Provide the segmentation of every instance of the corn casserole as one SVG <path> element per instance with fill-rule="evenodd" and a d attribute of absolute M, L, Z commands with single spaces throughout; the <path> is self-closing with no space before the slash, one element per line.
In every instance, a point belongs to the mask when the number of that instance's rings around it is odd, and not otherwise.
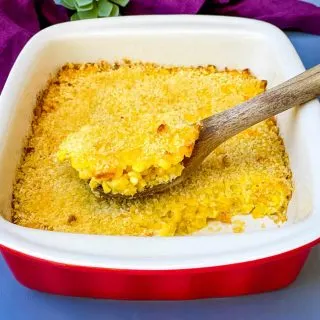
<path fill-rule="evenodd" d="M 142 199 L 99 199 L 90 191 L 101 184 L 107 192 L 126 190 L 131 177 L 135 178 L 130 186 L 141 189 L 147 181 L 142 176 L 128 173 L 152 169 L 152 164 L 162 162 L 164 171 L 156 173 L 159 179 L 171 179 L 172 175 L 179 175 L 181 158 L 190 155 L 192 143 L 197 136 L 197 129 L 193 124 L 206 117 L 236 105 L 264 91 L 267 83 L 256 78 L 247 70 L 218 70 L 213 66 L 186 67 L 178 66 L 163 66 L 150 63 L 131 62 L 126 60 L 120 63 L 106 63 L 68 64 L 62 67 L 49 83 L 35 107 L 32 130 L 26 142 L 21 162 L 17 170 L 12 203 L 14 223 L 27 227 L 58 231 L 94 234 L 151 236 L 155 235 L 168 236 L 190 234 L 204 228 L 211 220 L 230 224 L 233 216 L 251 214 L 254 218 L 269 217 L 277 222 L 285 222 L 287 208 L 292 192 L 292 179 L 287 156 L 274 119 L 264 121 L 228 140 L 217 148 L 188 180 L 166 192 Z M 175 144 L 169 138 L 162 144 L 164 153 L 148 159 L 147 163 L 137 161 L 140 150 L 131 150 L 130 154 L 123 154 L 120 148 L 114 148 L 115 169 L 121 164 L 122 171 L 95 171 L 97 160 L 90 157 L 92 148 L 108 152 L 108 143 L 113 143 L 113 148 L 125 139 L 129 146 L 143 145 L 147 147 L 152 146 L 152 135 L 166 134 L 170 137 L 179 136 L 179 141 L 172 153 L 177 155 L 176 159 L 168 158 Z M 115 185 L 106 184 L 100 178 L 111 173 L 111 177 L 124 178 Z M 128 193 L 136 192 L 131 188 Z"/>

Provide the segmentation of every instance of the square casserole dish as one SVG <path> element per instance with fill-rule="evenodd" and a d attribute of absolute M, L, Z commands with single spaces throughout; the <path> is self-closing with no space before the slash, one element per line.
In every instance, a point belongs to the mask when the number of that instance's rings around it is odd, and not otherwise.
<path fill-rule="evenodd" d="M 188 65 L 215 64 L 219 69 L 224 67 L 242 69 L 249 68 L 258 78 L 267 80 L 269 88 L 304 71 L 304 67 L 292 45 L 282 31 L 266 23 L 248 19 L 224 17 L 188 16 L 136 16 L 63 23 L 46 29 L 32 38 L 22 51 L 11 71 L 1 96 L 0 117 L 0 181 L 0 249 L 17 280 L 29 288 L 58 294 L 119 299 L 187 299 L 241 295 L 278 289 L 287 286 L 297 277 L 312 247 L 320 241 L 320 149 L 317 144 L 320 134 L 320 107 L 318 101 L 313 101 L 300 108 L 290 110 L 280 115 L 277 119 L 290 161 L 295 188 L 288 210 L 288 222 L 280 228 L 250 229 L 241 234 L 225 233 L 206 235 L 162 238 L 88 235 L 55 232 L 25 228 L 10 222 L 12 184 L 21 153 L 24 138 L 29 130 L 37 95 L 45 86 L 50 75 L 66 62 L 93 62 L 101 59 L 111 61 L 127 58 L 163 64 Z"/>

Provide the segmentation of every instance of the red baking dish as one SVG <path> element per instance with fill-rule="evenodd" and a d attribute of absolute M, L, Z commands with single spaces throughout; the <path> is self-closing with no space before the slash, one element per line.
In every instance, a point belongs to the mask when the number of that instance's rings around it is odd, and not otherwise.
<path fill-rule="evenodd" d="M 184 237 L 135 237 L 88 235 L 46 231 L 21 227 L 10 222 L 12 184 L 24 139 L 30 126 L 37 93 L 43 89 L 50 74 L 54 73 L 58 67 L 67 62 L 90 62 L 102 59 L 111 61 L 127 58 L 164 64 L 193 65 L 213 64 L 217 66 L 241 69 L 249 68 L 259 79 L 266 79 L 271 87 L 303 71 L 304 67 L 289 40 L 280 30 L 266 23 L 248 19 L 223 17 L 185 16 L 144 16 L 91 20 L 65 23 L 45 29 L 32 38 L 21 53 L 12 69 L 0 99 L 0 211 L 0 249 L 17 280 L 27 287 L 42 291 L 65 295 L 118 299 L 190 299 L 242 295 L 279 289 L 289 285 L 298 275 L 312 247 L 320 241 L 320 149 L 316 148 L 320 134 L 320 107 L 317 101 L 311 102 L 298 109 L 289 110 L 276 118 L 289 156 L 295 188 L 288 210 L 288 221 L 280 227 L 271 225 L 262 230 L 259 224 L 251 223 L 243 234 L 235 234 L 230 232 L 212 233 L 207 231 Z"/>
<path fill-rule="evenodd" d="M 303 247 L 275 256 L 243 263 L 213 267 L 172 270 L 127 270 L 87 267 L 62 264 L 34 257 L 3 247 L 2 252 L 8 264 L 19 282 L 29 288 L 56 294 L 75 296 L 88 296 L 98 298 L 144 300 L 175 300 L 233 296 L 264 292 L 283 288 L 296 279 L 309 254 L 311 247 L 317 243 L 313 242 Z"/>

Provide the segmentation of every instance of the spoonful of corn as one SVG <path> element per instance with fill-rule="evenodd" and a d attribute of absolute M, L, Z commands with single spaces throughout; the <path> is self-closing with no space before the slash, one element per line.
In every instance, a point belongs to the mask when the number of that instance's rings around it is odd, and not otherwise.
<path fill-rule="evenodd" d="M 91 189 L 97 196 L 120 197 L 130 198 L 147 196 L 164 191 L 180 183 L 193 174 L 209 154 L 226 140 L 246 129 L 262 121 L 293 107 L 307 102 L 320 95 L 320 65 L 311 69 L 237 106 L 204 119 L 198 123 L 187 123 L 182 117 L 174 113 L 138 115 L 133 119 L 124 116 L 119 119 L 115 119 L 111 116 L 107 117 L 103 123 L 96 123 L 82 127 L 79 131 L 71 134 L 62 142 L 58 151 L 58 160 L 63 161 L 69 161 L 72 167 L 77 170 L 80 178 L 88 181 Z"/>

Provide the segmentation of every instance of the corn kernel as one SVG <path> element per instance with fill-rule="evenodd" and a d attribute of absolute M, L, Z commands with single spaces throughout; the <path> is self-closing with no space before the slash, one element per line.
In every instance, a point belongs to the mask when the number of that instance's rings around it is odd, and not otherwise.
<path fill-rule="evenodd" d="M 108 182 L 102 182 L 102 185 L 104 193 L 106 193 L 106 194 L 111 192 L 111 188 L 109 187 Z M 95 189 L 97 186 L 98 185 L 96 181 L 95 183 L 92 187 L 92 185 L 89 186 L 93 189 Z"/>
<path fill-rule="evenodd" d="M 164 169 L 167 170 L 171 167 L 171 164 L 167 161 L 163 159 L 160 159 L 158 163 L 159 166 Z"/>
<path fill-rule="evenodd" d="M 144 171 L 146 169 L 144 164 L 142 163 L 135 163 L 132 165 L 132 169 L 137 172 L 140 173 Z"/>
<path fill-rule="evenodd" d="M 140 180 L 136 177 L 130 177 L 129 181 L 130 179 L 130 181 L 133 185 L 137 185 L 139 181 Z"/>

